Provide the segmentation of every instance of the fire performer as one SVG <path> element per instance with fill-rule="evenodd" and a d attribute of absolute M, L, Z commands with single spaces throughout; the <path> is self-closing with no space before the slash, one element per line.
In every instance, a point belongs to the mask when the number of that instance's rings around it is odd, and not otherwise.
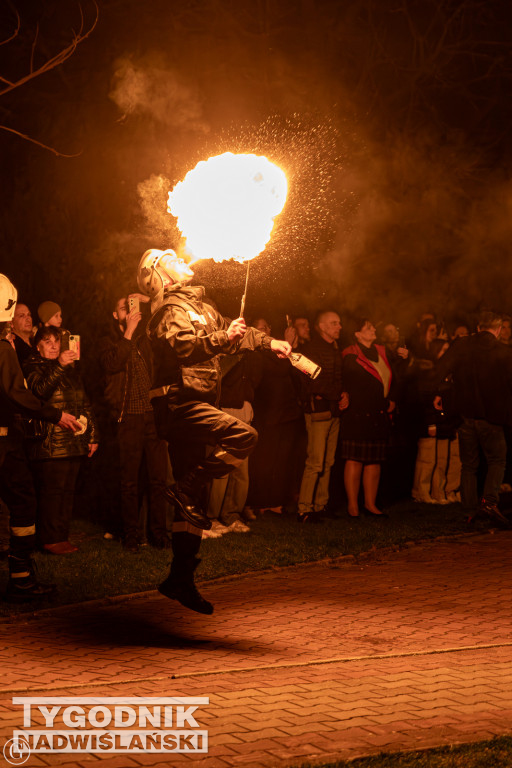
<path fill-rule="evenodd" d="M 173 557 L 169 576 L 159 587 L 160 593 L 199 613 L 212 614 L 213 606 L 199 594 L 194 583 L 194 573 L 200 561 L 197 556 L 203 531 L 211 528 L 211 521 L 206 515 L 208 485 L 211 480 L 224 476 L 241 464 L 256 445 L 257 433 L 251 426 L 219 410 L 220 380 L 219 355 L 260 348 L 272 350 L 281 357 L 287 357 L 291 351 L 290 343 L 274 339 L 262 332 L 246 326 L 243 317 L 230 321 L 222 316 L 204 300 L 204 287 L 189 285 L 194 273 L 172 250 L 164 251 L 150 249 L 142 256 L 138 272 L 139 289 L 152 300 L 152 314 L 147 331 L 153 347 L 155 370 L 154 388 L 150 393 L 159 435 L 168 441 L 170 456 L 176 483 L 167 489 L 167 495 L 175 510 L 172 541 Z"/>

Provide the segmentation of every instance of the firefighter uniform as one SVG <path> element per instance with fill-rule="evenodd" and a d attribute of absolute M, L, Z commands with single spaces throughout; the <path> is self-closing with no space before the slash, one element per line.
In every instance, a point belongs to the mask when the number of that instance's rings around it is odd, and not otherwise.
<path fill-rule="evenodd" d="M 23 435 L 17 415 L 21 414 L 28 418 L 44 419 L 56 424 L 61 420 L 62 412 L 49 405 L 42 406 L 40 402 L 26 386 L 15 350 L 7 340 L 3 339 L 0 343 L 0 495 L 10 510 L 10 544 L 9 567 L 10 578 L 7 590 L 7 599 L 24 601 L 39 597 L 54 590 L 47 585 L 38 584 L 33 572 L 31 557 L 35 547 L 36 498 L 31 474 L 28 467 L 23 447 Z"/>
<path fill-rule="evenodd" d="M 272 338 L 254 328 L 248 328 L 243 338 L 230 342 L 227 332 L 230 323 L 204 300 L 204 288 L 176 283 L 166 289 L 158 306 L 154 307 L 148 330 L 153 349 L 155 372 L 154 387 L 150 393 L 155 414 L 155 421 L 159 435 L 168 441 L 170 457 L 177 489 L 191 498 L 205 517 L 195 525 L 185 518 L 176 504 L 172 543 L 173 561 L 169 578 L 161 587 L 161 592 L 175 598 L 173 585 L 180 579 L 191 586 L 203 529 L 211 525 L 206 516 L 209 481 L 224 476 L 241 464 L 257 443 L 257 432 L 249 425 L 219 410 L 220 388 L 220 374 L 219 355 L 261 348 L 270 350 Z M 195 610 L 211 614 L 213 610 L 209 603 L 203 609 L 190 605 Z"/>

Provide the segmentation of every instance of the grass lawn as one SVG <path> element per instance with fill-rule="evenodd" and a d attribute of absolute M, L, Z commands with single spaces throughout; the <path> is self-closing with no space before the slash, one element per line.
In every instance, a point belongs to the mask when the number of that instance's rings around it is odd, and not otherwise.
<path fill-rule="evenodd" d="M 510 768 L 512 764 L 512 737 L 504 736 L 492 740 L 474 743 L 433 749 L 419 752 L 401 753 L 382 753 L 374 756 L 347 761 L 341 761 L 325 764 L 302 763 L 301 768 Z"/>
<path fill-rule="evenodd" d="M 448 535 L 466 533 L 468 529 L 460 505 L 437 506 L 418 504 L 406 500 L 388 509 L 390 519 L 381 521 L 364 517 L 354 520 L 344 513 L 319 525 L 299 525 L 294 514 L 276 515 L 266 513 L 251 524 L 251 533 L 229 533 L 218 539 L 204 539 L 201 552 L 203 561 L 198 572 L 198 581 L 275 567 L 281 567 L 347 555 L 356 555 L 383 547 L 398 547 L 408 542 Z M 154 589 L 167 573 L 171 557 L 170 552 L 144 547 L 139 554 L 131 554 L 124 551 L 120 542 L 104 540 L 102 529 L 89 521 L 75 520 L 70 539 L 81 547 L 77 553 L 67 556 L 35 555 L 41 581 L 55 582 L 59 593 L 52 599 L 51 606 L 60 605 Z M 33 610 L 34 606 L 13 606 L 0 601 L 0 618 Z M 7 563 L 0 562 L 0 591 L 7 580 Z M 482 520 L 472 530 L 487 531 L 488 525 Z M 39 607 L 47 607 L 43 601 Z"/>

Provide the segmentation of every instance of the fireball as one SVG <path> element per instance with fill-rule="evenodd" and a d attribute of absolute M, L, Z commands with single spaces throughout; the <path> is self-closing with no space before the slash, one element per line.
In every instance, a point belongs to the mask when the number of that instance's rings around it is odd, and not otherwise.
<path fill-rule="evenodd" d="M 180 181 L 168 195 L 168 211 L 177 218 L 177 225 L 186 241 L 185 248 L 192 256 L 191 263 L 204 259 L 212 259 L 217 262 L 233 259 L 239 262 L 247 262 L 263 251 L 271 236 L 275 218 L 283 209 L 287 194 L 287 181 L 284 171 L 265 157 L 252 154 L 234 154 L 229 152 L 201 162 Z"/>

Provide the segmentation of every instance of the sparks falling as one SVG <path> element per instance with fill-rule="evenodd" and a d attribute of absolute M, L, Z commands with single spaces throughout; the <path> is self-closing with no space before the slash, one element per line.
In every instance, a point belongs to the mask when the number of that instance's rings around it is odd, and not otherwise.
<path fill-rule="evenodd" d="M 205 259 L 212 259 L 217 262 L 233 259 L 239 262 L 249 261 L 263 251 L 271 236 L 275 218 L 283 210 L 287 194 L 287 181 L 285 172 L 265 157 L 252 154 L 235 154 L 228 152 L 198 163 L 168 195 L 168 211 L 177 218 L 177 224 L 186 242 L 185 247 L 193 262 Z"/>

